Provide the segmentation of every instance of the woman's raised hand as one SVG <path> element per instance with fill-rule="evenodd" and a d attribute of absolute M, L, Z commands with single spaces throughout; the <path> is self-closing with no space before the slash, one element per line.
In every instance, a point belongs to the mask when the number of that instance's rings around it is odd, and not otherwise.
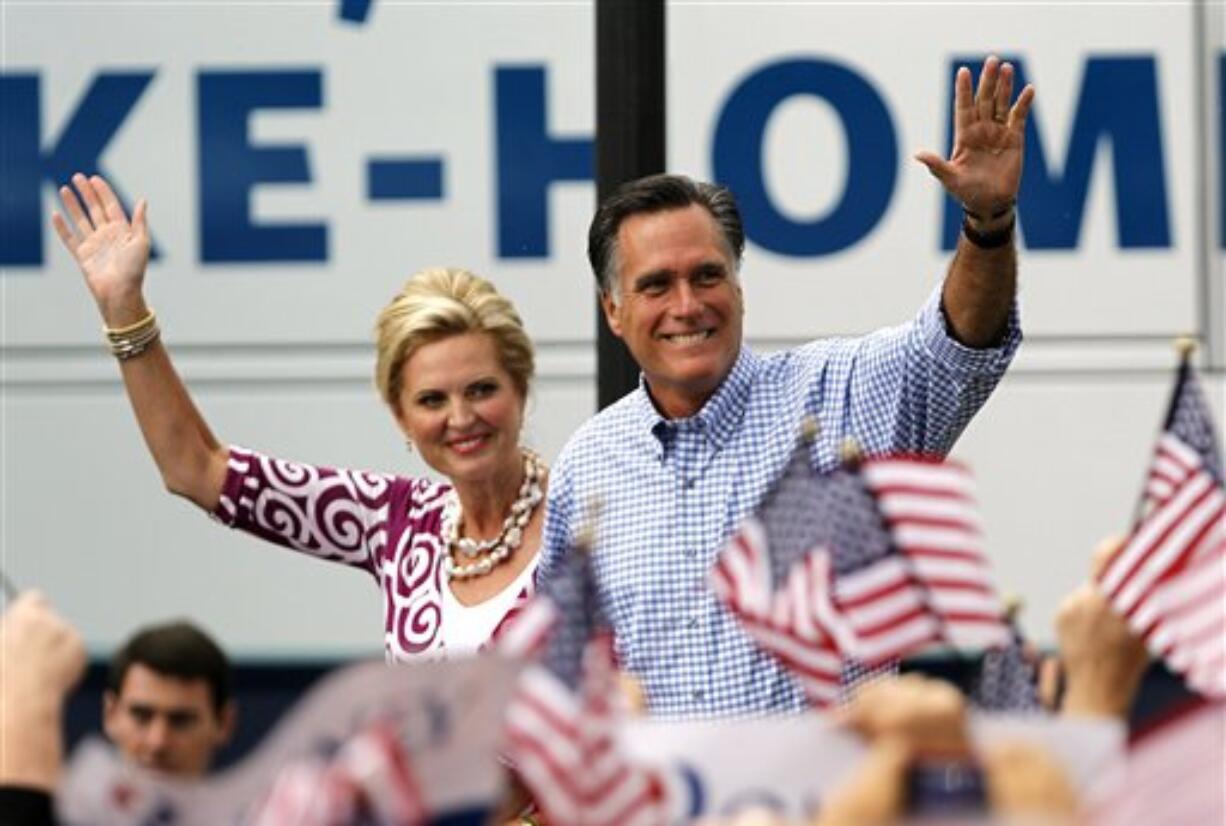
<path fill-rule="evenodd" d="M 99 176 L 87 177 L 79 172 L 71 179 L 76 192 L 69 186 L 60 187 L 59 193 L 72 225 L 60 214 L 53 212 L 52 223 L 62 242 L 78 264 L 108 326 L 117 327 L 133 323 L 148 313 L 142 295 L 142 285 L 150 250 L 150 241 L 146 217 L 147 205 L 143 198 L 137 203 L 130 223 L 121 203 L 109 185 Z"/>

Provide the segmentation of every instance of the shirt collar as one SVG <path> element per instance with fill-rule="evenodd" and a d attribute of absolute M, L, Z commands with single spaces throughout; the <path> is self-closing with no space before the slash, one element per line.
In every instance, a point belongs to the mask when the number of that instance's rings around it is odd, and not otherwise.
<path fill-rule="evenodd" d="M 728 442 L 743 419 L 754 379 L 760 366 L 760 359 L 746 347 L 742 346 L 728 375 L 698 413 L 686 419 L 670 420 L 662 416 L 652 402 L 645 378 L 641 373 L 633 414 L 642 430 L 655 436 L 658 444 L 664 433 L 670 428 L 692 426 L 705 431 L 717 447 L 722 447 Z"/>

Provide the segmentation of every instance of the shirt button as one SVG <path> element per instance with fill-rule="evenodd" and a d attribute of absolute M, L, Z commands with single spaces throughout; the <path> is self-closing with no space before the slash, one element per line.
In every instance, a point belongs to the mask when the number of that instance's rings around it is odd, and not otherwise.
<path fill-rule="evenodd" d="M 692 559 L 696 557 L 697 553 L 696 549 L 692 547 L 685 549 L 684 553 L 687 557 Z"/>
<path fill-rule="evenodd" d="M 694 701 L 700 702 L 704 700 L 705 694 L 702 689 L 697 689 L 692 692 L 692 697 Z"/>
<path fill-rule="evenodd" d="M 692 489 L 696 483 L 694 478 L 687 478 L 683 480 L 683 486 L 687 489 Z"/>

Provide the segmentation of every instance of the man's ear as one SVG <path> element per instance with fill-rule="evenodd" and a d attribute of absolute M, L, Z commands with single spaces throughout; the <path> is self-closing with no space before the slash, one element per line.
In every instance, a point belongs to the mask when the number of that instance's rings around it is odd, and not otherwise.
<path fill-rule="evenodd" d="M 103 708 L 102 719 L 104 732 L 110 740 L 115 740 L 112 730 L 117 721 L 119 712 L 117 695 L 112 691 L 108 689 L 104 691 L 103 700 Z"/>
<path fill-rule="evenodd" d="M 607 291 L 600 291 L 600 301 L 608 326 L 615 336 L 622 338 L 622 331 L 618 314 L 618 308 L 612 297 L 611 292 Z"/>
<path fill-rule="evenodd" d="M 237 703 L 232 700 L 225 704 L 219 713 L 219 729 L 218 746 L 224 745 L 230 741 L 237 727 L 238 715 Z"/>

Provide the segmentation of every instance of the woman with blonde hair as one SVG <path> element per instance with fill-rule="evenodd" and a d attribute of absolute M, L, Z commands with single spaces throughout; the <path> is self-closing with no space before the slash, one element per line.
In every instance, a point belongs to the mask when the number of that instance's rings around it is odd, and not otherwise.
<path fill-rule="evenodd" d="M 53 213 L 53 227 L 80 267 L 105 323 L 108 345 L 119 362 L 126 390 L 147 445 L 169 490 L 192 501 L 227 524 L 286 547 L 368 571 L 383 593 L 385 646 L 389 661 L 474 651 L 488 641 L 529 590 L 539 548 L 547 470 L 540 458 L 519 444 L 526 399 L 534 368 L 533 349 L 513 305 L 487 281 L 460 269 L 428 269 L 413 276 L 380 315 L 376 326 L 378 390 L 411 446 L 451 484 L 366 472 L 310 466 L 223 444 L 216 440 L 175 370 L 141 290 L 150 250 L 145 201 L 137 203 L 131 220 L 104 179 L 77 174 L 60 192 L 68 218 Z"/>

